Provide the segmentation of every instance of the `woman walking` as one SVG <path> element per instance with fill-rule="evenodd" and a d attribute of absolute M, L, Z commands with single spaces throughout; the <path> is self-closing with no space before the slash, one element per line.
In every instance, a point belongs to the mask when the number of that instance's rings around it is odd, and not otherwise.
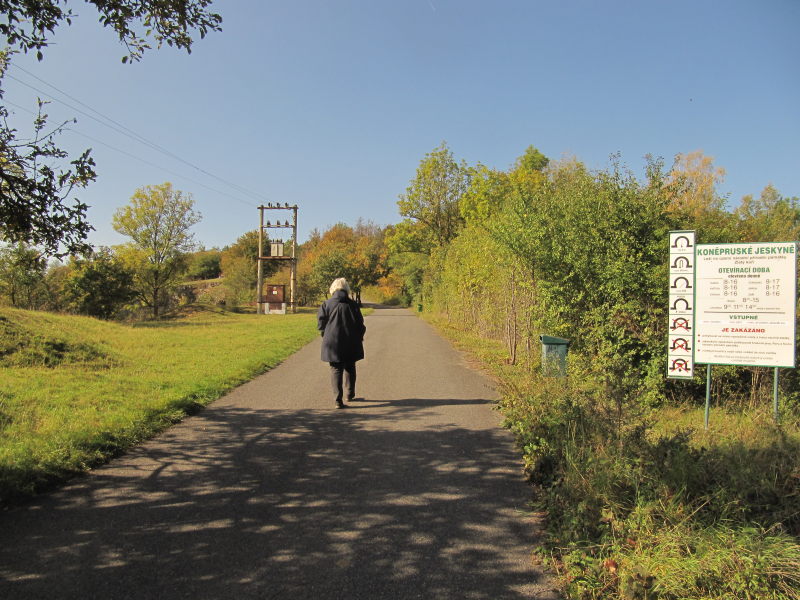
<path fill-rule="evenodd" d="M 318 313 L 318 328 L 323 338 L 322 342 L 321 359 L 330 364 L 332 387 L 337 408 L 341 409 L 346 407 L 343 401 L 344 396 L 351 402 L 355 396 L 356 372 L 356 362 L 364 358 L 363 339 L 366 329 L 361 311 L 357 303 L 349 298 L 350 288 L 345 278 L 337 278 L 332 283 L 329 290 L 331 297 L 320 306 Z"/>

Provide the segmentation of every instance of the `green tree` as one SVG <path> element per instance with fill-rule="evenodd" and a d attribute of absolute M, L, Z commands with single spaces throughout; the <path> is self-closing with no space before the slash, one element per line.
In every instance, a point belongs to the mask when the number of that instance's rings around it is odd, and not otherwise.
<path fill-rule="evenodd" d="M 468 223 L 488 226 L 488 221 L 501 210 L 504 203 L 511 195 L 515 188 L 528 188 L 541 185 L 545 179 L 543 172 L 550 160 L 531 144 L 516 160 L 511 170 L 505 172 L 492 169 L 480 164 L 473 170 L 470 185 L 460 202 L 461 214 Z"/>
<path fill-rule="evenodd" d="M 134 272 L 115 256 L 110 248 L 102 247 L 87 258 L 75 260 L 64 284 L 64 291 L 71 309 L 78 313 L 110 320 L 120 309 L 136 297 L 134 286 Z"/>
<path fill-rule="evenodd" d="M 59 260 L 54 260 L 49 263 L 46 271 L 44 283 L 45 293 L 45 302 L 42 309 L 53 312 L 67 312 L 70 310 L 69 303 L 65 290 L 66 282 L 72 271 L 72 266 L 71 262 L 65 263 Z"/>
<path fill-rule="evenodd" d="M 24 243 L 17 244 L 0 248 L 0 293 L 10 305 L 18 308 L 31 309 L 36 309 L 40 308 L 46 297 L 44 284 L 47 267 L 47 259 L 41 251 Z"/>
<path fill-rule="evenodd" d="M 398 202 L 399 212 L 403 216 L 423 224 L 437 246 L 444 245 L 454 237 L 463 223 L 459 208 L 459 202 L 469 186 L 471 172 L 464 161 L 458 164 L 444 141 L 440 146 L 427 154 L 420 163 L 414 179 L 404 194 L 400 195 Z"/>
<path fill-rule="evenodd" d="M 523 169 L 529 171 L 543 171 L 548 165 L 550 160 L 536 148 L 532 144 L 526 148 L 526 149 L 522 156 L 518 158 L 515 164 L 515 170 Z"/>
<path fill-rule="evenodd" d="M 258 281 L 257 272 L 258 244 L 258 230 L 252 230 L 241 235 L 233 245 L 224 249 L 221 254 L 221 269 L 225 291 L 226 303 L 231 306 L 237 306 L 244 303 L 253 302 L 256 297 L 256 289 Z M 281 267 L 277 261 L 263 261 L 262 271 L 264 279 L 270 277 Z M 265 239 L 264 243 L 267 248 L 269 240 Z"/>
<path fill-rule="evenodd" d="M 783 197 L 774 186 L 768 185 L 762 191 L 758 198 L 748 195 L 744 197 L 734 213 L 739 231 L 739 237 L 742 242 L 795 241 L 800 240 L 800 199 L 795 197 L 789 198 Z"/>
<path fill-rule="evenodd" d="M 114 30 L 127 52 L 122 62 L 140 59 L 145 51 L 151 48 L 150 37 L 160 47 L 164 44 L 191 51 L 192 33 L 195 29 L 202 39 L 210 31 L 221 31 L 222 16 L 208 11 L 212 0 L 85 0 L 98 11 L 100 24 Z M 25 52 L 36 51 L 40 61 L 43 57 L 43 49 L 49 45 L 49 38 L 62 24 L 71 25 L 77 16 L 69 6 L 69 0 L 0 0 L 0 9 L 6 17 L 6 21 L 0 24 L 0 35 L 5 36 L 7 45 L 11 48 Z"/>
<path fill-rule="evenodd" d="M 141 301 L 152 309 L 153 317 L 158 317 L 160 308 L 166 304 L 168 291 L 181 280 L 184 273 L 186 253 L 193 249 L 194 243 L 190 228 L 202 218 L 193 208 L 194 204 L 191 194 L 173 189 L 172 184 L 168 182 L 160 185 L 148 186 L 137 189 L 128 205 L 117 210 L 113 218 L 113 226 L 116 231 L 133 239 L 125 256 L 125 261 L 135 271 L 135 286 Z"/>
<path fill-rule="evenodd" d="M 415 253 L 429 255 L 431 252 L 431 241 L 426 228 L 422 223 L 409 219 L 405 219 L 395 225 L 391 225 L 386 228 L 385 234 L 385 242 L 391 255 L 403 253 Z"/>
<path fill-rule="evenodd" d="M 491 169 L 480 163 L 474 170 L 471 179 L 470 185 L 462 197 L 460 204 L 461 215 L 467 223 L 481 224 L 486 222 L 497 213 L 505 199 L 511 194 L 512 183 L 508 173 Z"/>
<path fill-rule="evenodd" d="M 221 269 L 225 291 L 226 305 L 233 307 L 251 301 L 255 298 L 255 289 L 257 285 L 258 231 L 254 230 L 242 234 L 233 245 L 223 250 L 221 256 Z M 264 266 L 268 267 L 270 263 L 266 261 Z"/>
<path fill-rule="evenodd" d="M 461 199 L 459 207 L 466 224 L 448 245 L 434 252 L 421 277 L 408 277 L 409 282 L 419 281 L 420 296 L 426 296 L 425 304 L 483 336 L 505 340 L 511 364 L 517 360 L 519 342 L 524 342 L 524 349 L 529 352 L 534 345 L 534 319 L 542 313 L 536 309 L 537 291 L 530 263 L 515 256 L 501 240 L 517 246 L 524 244 L 532 232 L 524 226 L 512 226 L 505 236 L 498 235 L 515 223 L 516 216 L 511 209 L 515 197 L 532 197 L 546 184 L 549 159 L 530 145 L 506 172 L 479 165 L 473 169 L 469 187 Z M 410 254 L 392 254 L 392 265 L 410 275 Z M 405 237 L 402 233 L 398 238 L 394 234 L 389 241 L 389 247 L 396 251 Z M 520 252 L 528 258 L 526 249 Z"/>
<path fill-rule="evenodd" d="M 34 122 L 34 134 L 28 139 L 21 138 L 7 123 L 8 110 L 0 103 L 0 233 L 5 241 L 32 243 L 42 247 L 47 253 L 61 255 L 83 253 L 91 249 L 86 240 L 92 228 L 85 217 L 88 206 L 70 195 L 79 188 L 85 187 L 96 178 L 89 149 L 70 161 L 66 152 L 56 146 L 55 139 L 65 126 L 48 127 L 40 99 L 38 116 Z M 153 42 L 158 46 L 167 45 L 191 51 L 194 35 L 204 37 L 208 32 L 221 30 L 221 16 L 208 10 L 212 0 L 85 0 L 98 11 L 100 24 L 113 30 L 126 50 L 122 62 L 138 61 Z M 5 17 L 0 26 L 0 36 L 4 36 L 8 50 L 0 54 L 0 84 L 9 56 L 15 53 L 34 51 L 40 60 L 58 26 L 70 25 L 77 17 L 69 7 L 75 0 L 0 0 L 0 10 Z M 64 162 L 70 163 L 64 168 L 53 166 Z M 0 85 L 0 100 L 4 94 Z"/>
<path fill-rule="evenodd" d="M 69 168 L 60 168 L 51 166 L 66 158 L 68 154 L 56 146 L 55 139 L 66 124 L 50 128 L 42 111 L 45 103 L 39 100 L 38 115 L 34 120 L 32 138 L 23 140 L 18 139 L 16 130 L 10 128 L 7 123 L 8 110 L 0 104 L 0 239 L 13 243 L 24 242 L 42 247 L 47 254 L 56 255 L 87 252 L 91 247 L 85 241 L 91 228 L 85 217 L 88 206 L 75 199 L 71 206 L 66 200 L 76 189 L 84 188 L 95 179 L 94 164 L 88 150 L 71 162 Z M 6 56 L 0 52 L 0 85 L 7 65 Z M 4 94 L 0 88 L 0 100 Z"/>
<path fill-rule="evenodd" d="M 629 172 L 614 162 L 611 169 L 593 173 L 577 161 L 565 161 L 550 168 L 545 183 L 531 188 L 517 187 L 500 217 L 495 220 L 491 232 L 497 242 L 506 247 L 523 268 L 537 303 L 532 317 L 540 330 L 573 339 L 572 351 L 591 357 L 592 374 L 608 387 L 610 396 L 617 399 L 639 396 L 657 402 L 663 387 L 663 362 L 666 291 L 664 284 L 666 259 L 664 241 L 672 223 L 668 209 L 671 197 L 662 186 L 641 183 Z"/>
<path fill-rule="evenodd" d="M 385 242 L 387 249 L 387 268 L 402 280 L 400 294 L 405 304 L 410 304 L 416 300 L 421 301 L 423 279 L 430 260 L 430 237 L 424 225 L 410 219 L 405 219 L 398 224 L 387 226 L 385 233 Z"/>
<path fill-rule="evenodd" d="M 221 276 L 221 263 L 222 251 L 215 249 L 209 250 L 201 250 L 191 255 L 188 260 L 189 264 L 187 272 L 187 278 L 195 280 L 201 280 L 214 279 Z"/>

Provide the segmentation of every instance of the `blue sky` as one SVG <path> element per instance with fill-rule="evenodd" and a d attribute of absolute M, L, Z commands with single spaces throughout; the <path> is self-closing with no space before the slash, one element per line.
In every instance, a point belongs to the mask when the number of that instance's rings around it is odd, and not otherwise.
<path fill-rule="evenodd" d="M 784 196 L 800 195 L 800 3 L 795 0 L 676 0 L 669 2 L 630 0 L 497 1 L 449 0 L 313 0 L 277 2 L 264 0 L 216 1 L 214 8 L 223 15 L 223 31 L 197 41 L 191 55 L 169 48 L 148 52 L 139 64 L 122 65 L 123 50 L 112 32 L 97 25 L 93 9 L 75 1 L 76 24 L 59 29 L 42 63 L 31 56 L 17 56 L 4 84 L 5 98 L 22 133 L 29 129 L 30 113 L 40 92 L 91 113 L 38 80 L 32 74 L 184 160 L 160 153 L 56 101 L 47 107 L 53 121 L 78 117 L 59 144 L 75 151 L 92 146 L 99 180 L 79 196 L 90 205 L 91 243 L 108 245 L 126 241 L 110 227 L 112 215 L 141 186 L 170 181 L 179 189 L 192 193 L 204 220 L 195 227 L 196 239 L 207 247 L 224 246 L 257 225 L 260 201 L 298 203 L 301 242 L 312 228 L 323 229 L 339 221 L 353 224 L 360 217 L 383 225 L 400 221 L 395 202 L 413 177 L 420 160 L 444 140 L 457 158 L 506 170 L 531 143 L 552 159 L 573 155 L 593 169 L 605 168 L 614 152 L 641 178 L 645 153 L 664 157 L 669 166 L 675 154 L 701 149 L 728 173 L 720 189 L 734 204 L 772 182 Z M 219 179 L 256 193 L 252 195 Z"/>

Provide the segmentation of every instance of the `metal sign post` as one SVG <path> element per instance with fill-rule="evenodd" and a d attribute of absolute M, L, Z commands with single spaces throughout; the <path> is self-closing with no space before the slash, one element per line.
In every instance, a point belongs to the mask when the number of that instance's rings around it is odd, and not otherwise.
<path fill-rule="evenodd" d="M 773 396 L 773 403 L 774 419 L 777 424 L 779 421 L 779 370 L 777 366 L 774 369 Z"/>
<path fill-rule="evenodd" d="M 704 422 L 704 426 L 707 430 L 709 426 L 710 406 L 711 382 L 712 365 L 707 363 L 706 378 L 706 394 L 705 401 Z"/>

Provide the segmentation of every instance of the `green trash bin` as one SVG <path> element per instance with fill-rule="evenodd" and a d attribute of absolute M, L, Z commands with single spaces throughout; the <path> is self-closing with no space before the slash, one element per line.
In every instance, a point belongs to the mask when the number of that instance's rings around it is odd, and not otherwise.
<path fill-rule="evenodd" d="M 542 346 L 542 365 L 543 375 L 547 377 L 566 377 L 567 367 L 566 359 L 569 346 L 571 340 L 545 335 L 539 335 Z"/>

